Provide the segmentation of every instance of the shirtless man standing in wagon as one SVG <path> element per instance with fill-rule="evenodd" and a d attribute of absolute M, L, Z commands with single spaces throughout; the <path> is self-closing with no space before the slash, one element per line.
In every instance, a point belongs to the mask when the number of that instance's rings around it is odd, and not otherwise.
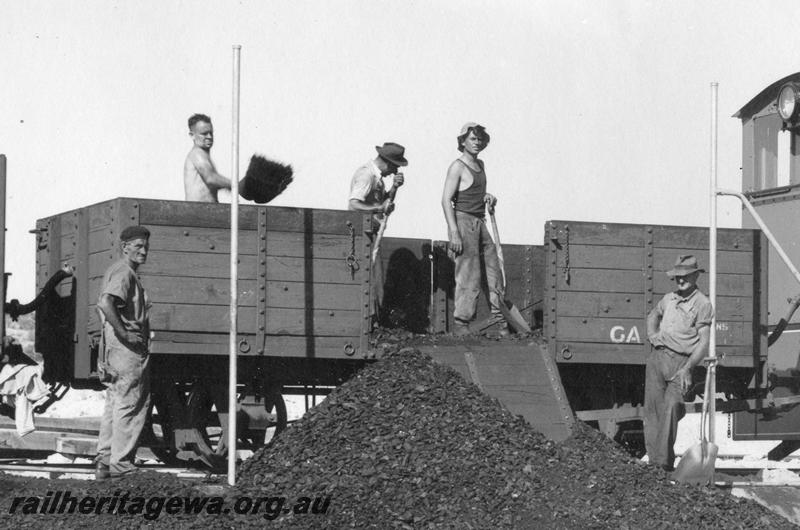
<path fill-rule="evenodd" d="M 193 145 L 185 160 L 184 173 L 185 200 L 192 201 L 218 203 L 218 189 L 231 189 L 231 180 L 218 173 L 214 164 L 210 157 L 210 150 L 213 145 L 213 127 L 210 117 L 202 114 L 194 114 L 188 119 L 189 134 L 193 141 Z"/>

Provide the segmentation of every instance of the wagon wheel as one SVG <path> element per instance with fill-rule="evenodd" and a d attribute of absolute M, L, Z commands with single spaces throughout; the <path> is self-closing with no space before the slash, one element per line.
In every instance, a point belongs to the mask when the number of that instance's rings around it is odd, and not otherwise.
<path fill-rule="evenodd" d="M 268 443 L 275 439 L 287 426 L 288 420 L 286 404 L 281 391 L 282 389 L 280 385 L 270 385 L 265 390 L 263 395 L 264 399 L 264 407 L 266 412 L 275 415 L 275 421 L 265 429 L 264 443 Z"/>
<path fill-rule="evenodd" d="M 238 409 L 237 418 L 237 439 L 241 448 L 256 450 L 264 445 L 274 438 L 276 434 L 284 430 L 287 425 L 287 414 L 286 405 L 281 392 L 282 388 L 279 384 L 273 387 L 256 386 L 265 390 L 257 390 L 257 395 L 250 394 L 242 396 Z"/>
<path fill-rule="evenodd" d="M 227 405 L 218 397 L 214 399 L 212 390 L 206 385 L 198 381 L 193 384 L 187 398 L 187 424 L 196 429 L 207 447 L 207 451 L 218 457 L 224 458 L 227 453 L 226 441 L 227 437 L 227 428 L 223 427 L 227 413 Z M 223 411 L 221 419 L 219 411 Z"/>
<path fill-rule="evenodd" d="M 198 381 L 193 386 L 187 398 L 187 423 L 196 429 L 208 448 L 213 451 L 212 460 L 219 461 L 227 459 L 228 447 L 228 409 L 226 389 L 218 385 L 207 386 Z M 263 436 L 260 441 L 252 437 L 250 428 L 251 420 L 247 413 L 238 409 L 236 419 L 237 443 L 252 448 L 263 445 Z M 282 398 L 278 393 L 278 404 L 274 407 L 278 409 L 283 405 L 284 428 L 286 415 L 285 408 Z"/>
<path fill-rule="evenodd" d="M 174 431 L 170 422 L 169 414 L 163 401 L 155 392 L 152 397 L 146 424 L 142 432 L 140 440 L 141 445 L 149 447 L 158 460 L 167 465 L 172 466 L 179 465 L 183 462 L 177 458 L 177 451 L 174 446 Z M 156 405 L 156 401 L 161 402 Z"/>
<path fill-rule="evenodd" d="M 208 384 L 204 381 L 196 380 L 192 384 L 186 399 L 186 425 L 189 430 L 189 438 L 196 435 L 197 439 L 190 442 L 195 453 L 199 455 L 201 460 L 212 467 L 223 467 L 227 452 L 227 399 L 223 388 L 218 385 Z"/>
<path fill-rule="evenodd" d="M 209 422 L 207 412 L 203 408 L 208 404 L 207 391 L 202 382 L 196 381 L 191 384 L 187 398 L 185 385 L 169 384 L 161 385 L 152 391 L 152 402 L 158 414 L 151 414 L 149 424 L 143 432 L 142 441 L 143 445 L 149 445 L 154 454 L 164 463 L 170 465 L 184 465 L 188 461 L 200 461 L 211 467 L 217 467 L 220 463 L 219 455 L 212 449 L 213 430 L 219 430 L 219 422 Z"/>

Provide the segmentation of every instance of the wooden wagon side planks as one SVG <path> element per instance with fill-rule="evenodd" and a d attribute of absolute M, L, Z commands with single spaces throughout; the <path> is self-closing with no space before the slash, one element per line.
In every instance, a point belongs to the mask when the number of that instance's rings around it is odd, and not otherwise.
<path fill-rule="evenodd" d="M 708 266 L 708 229 L 696 227 L 659 226 L 553 221 L 547 224 L 546 290 L 544 323 L 551 354 L 558 362 L 585 363 L 643 364 L 649 349 L 646 334 L 645 316 L 665 293 L 675 288 L 666 274 L 679 254 L 694 254 L 703 266 Z M 762 325 L 765 292 L 760 287 L 763 256 L 760 232 L 752 230 L 726 229 L 719 231 L 718 244 L 717 317 L 717 345 L 726 354 L 722 365 L 734 367 L 753 367 L 759 357 L 766 356 L 766 339 Z M 700 289 L 708 293 L 708 275 L 702 275 L 699 284 Z"/>
<path fill-rule="evenodd" d="M 86 354 L 99 335 L 100 325 L 95 306 L 106 268 L 120 257 L 117 240 L 121 230 L 132 223 L 146 226 L 151 230 L 150 257 L 138 272 L 152 300 L 151 325 L 154 336 L 151 349 L 154 354 L 226 355 L 229 306 L 229 205 L 121 198 L 39 220 L 37 288 L 65 263 L 76 267 L 75 279 L 61 283 L 57 292 L 71 307 L 75 342 L 70 352 L 71 378 L 86 379 L 96 367 L 96 359 Z M 367 347 L 369 284 L 369 242 L 364 233 L 361 213 L 312 209 L 242 206 L 240 220 L 239 335 L 247 349 L 239 354 L 342 358 L 362 358 Z M 37 337 L 45 337 L 49 331 L 63 325 L 64 313 L 44 315 L 37 327 Z M 346 260 L 351 254 L 358 267 L 349 267 Z M 64 356 L 62 343 L 58 355 Z"/>

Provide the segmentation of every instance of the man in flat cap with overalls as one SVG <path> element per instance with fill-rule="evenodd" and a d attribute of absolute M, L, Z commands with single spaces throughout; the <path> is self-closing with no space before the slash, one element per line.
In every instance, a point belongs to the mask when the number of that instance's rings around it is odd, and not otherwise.
<path fill-rule="evenodd" d="M 376 146 L 377 156 L 357 169 L 351 180 L 348 208 L 352 210 L 371 213 L 374 220 L 372 238 L 377 234 L 380 224 L 386 221 L 386 216 L 394 210 L 394 204 L 392 198 L 397 189 L 404 184 L 404 177 L 398 168 L 407 166 L 408 162 L 404 156 L 405 148 L 401 145 L 391 142 L 387 142 L 380 146 Z M 371 271 L 372 298 L 371 303 L 372 322 L 376 324 L 380 316 L 380 309 L 383 303 L 383 266 L 380 254 L 376 259 Z M 383 178 L 393 176 L 391 188 L 387 192 Z"/>
<path fill-rule="evenodd" d="M 674 445 L 679 420 L 684 416 L 683 397 L 692 383 L 692 369 L 704 359 L 708 352 L 711 326 L 714 314 L 710 299 L 697 288 L 698 277 L 702 271 L 694 255 L 679 256 L 674 267 L 666 273 L 676 284 L 677 289 L 666 294 L 652 310 L 647 317 L 648 338 L 653 348 L 647 361 L 646 369 L 644 413 L 645 417 L 644 431 L 646 448 L 649 462 L 667 471 L 673 470 L 675 456 Z"/>
<path fill-rule="evenodd" d="M 485 211 L 488 206 L 492 212 L 498 199 L 486 192 L 487 182 L 483 161 L 477 157 L 488 145 L 490 137 L 483 126 L 469 121 L 462 128 L 457 138 L 457 148 L 462 154 L 448 168 L 441 202 L 448 228 L 450 250 L 455 254 L 454 335 L 461 336 L 470 334 L 469 323 L 475 318 L 478 296 L 481 290 L 482 267 L 485 271 L 490 308 L 494 321 L 498 323 L 500 336 L 509 336 L 508 325 L 500 311 L 502 276 L 497 251 L 485 224 Z"/>
<path fill-rule="evenodd" d="M 99 431 L 96 464 L 96 478 L 100 480 L 127 475 L 138 470 L 134 464 L 138 440 L 146 421 L 150 398 L 149 353 L 149 315 L 150 303 L 137 274 L 137 268 L 145 263 L 148 255 L 150 234 L 147 228 L 140 226 L 129 226 L 123 230 L 120 237 L 122 258 L 108 268 L 104 275 L 101 293 L 97 304 L 102 324 L 103 341 L 101 354 L 105 360 L 100 367 L 102 375 L 108 385 L 104 410 Z"/>

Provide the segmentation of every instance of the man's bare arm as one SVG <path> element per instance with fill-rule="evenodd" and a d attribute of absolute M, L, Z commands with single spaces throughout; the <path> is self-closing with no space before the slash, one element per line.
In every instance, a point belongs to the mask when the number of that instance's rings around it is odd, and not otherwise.
<path fill-rule="evenodd" d="M 195 149 L 190 154 L 191 160 L 198 173 L 209 188 L 218 188 L 231 189 L 231 180 L 219 174 L 216 170 L 207 153 L 199 149 Z"/>
<path fill-rule="evenodd" d="M 449 166 L 442 195 L 441 204 L 448 227 L 448 233 L 451 250 L 457 254 L 461 253 L 463 249 L 462 241 L 459 233 L 454 210 L 452 206 L 452 201 L 459 187 L 461 176 L 461 168 L 454 162 Z"/>

